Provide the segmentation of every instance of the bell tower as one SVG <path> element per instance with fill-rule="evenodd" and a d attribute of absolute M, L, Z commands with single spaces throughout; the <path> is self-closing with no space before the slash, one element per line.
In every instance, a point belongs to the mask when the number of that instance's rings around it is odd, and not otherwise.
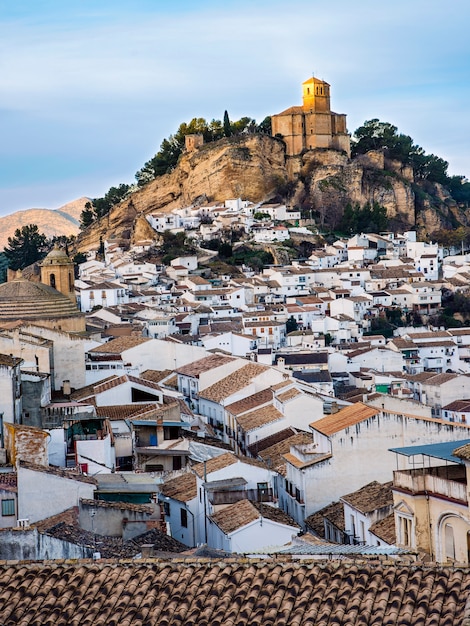
<path fill-rule="evenodd" d="M 305 111 L 326 112 L 330 113 L 330 85 L 324 81 L 312 77 L 302 84 L 303 96 L 303 108 Z"/>
<path fill-rule="evenodd" d="M 69 298 L 76 305 L 76 301 L 74 283 L 74 263 L 65 252 L 55 245 L 51 252 L 39 263 L 41 272 L 41 283 L 50 286 Z"/>

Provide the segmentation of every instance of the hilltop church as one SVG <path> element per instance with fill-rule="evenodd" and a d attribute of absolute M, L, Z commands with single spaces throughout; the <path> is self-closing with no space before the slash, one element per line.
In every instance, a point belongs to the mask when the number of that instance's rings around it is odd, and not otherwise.
<path fill-rule="evenodd" d="M 350 157 L 350 139 L 346 125 L 346 115 L 332 112 L 330 106 L 330 84 L 313 77 L 302 83 L 303 97 L 303 106 L 293 106 L 278 114 L 272 116 L 272 136 L 281 135 L 286 145 L 286 152 L 288 156 L 297 156 L 306 150 L 318 148 L 327 148 L 344 151 Z"/>

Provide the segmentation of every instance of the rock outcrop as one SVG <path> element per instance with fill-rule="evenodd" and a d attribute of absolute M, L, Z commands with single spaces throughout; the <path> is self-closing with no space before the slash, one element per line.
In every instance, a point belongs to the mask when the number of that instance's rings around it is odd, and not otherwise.
<path fill-rule="evenodd" d="M 116 239 L 131 242 L 136 217 L 164 210 L 169 210 L 199 202 L 214 202 L 237 197 L 247 198 L 255 202 L 263 200 L 287 180 L 284 147 L 282 142 L 263 135 L 250 135 L 225 139 L 203 146 L 196 151 L 182 154 L 176 168 L 170 173 L 157 178 L 112 209 L 109 214 L 83 231 L 79 239 L 79 250 L 95 249 L 99 244 L 100 235 L 104 239 Z"/>
<path fill-rule="evenodd" d="M 78 249 L 83 251 L 98 247 L 100 238 L 117 240 L 125 247 L 138 240 L 152 237 L 153 231 L 147 229 L 145 217 L 149 213 L 164 211 L 199 203 L 209 203 L 239 197 L 256 202 L 282 196 L 292 204 L 311 212 L 321 226 L 333 227 L 338 223 L 347 203 L 363 205 L 376 202 L 385 207 L 392 229 L 408 229 L 416 227 L 423 233 L 431 233 L 440 228 L 452 228 L 459 224 L 469 224 L 468 216 L 456 204 L 444 188 L 436 184 L 415 182 L 412 170 L 398 162 L 386 160 L 382 151 L 375 151 L 349 160 L 344 152 L 328 149 L 307 150 L 301 157 L 286 157 L 284 144 L 281 140 L 261 135 L 241 135 L 206 144 L 194 151 L 184 153 L 173 171 L 154 180 L 112 209 L 109 214 L 83 231 L 78 238 Z"/>

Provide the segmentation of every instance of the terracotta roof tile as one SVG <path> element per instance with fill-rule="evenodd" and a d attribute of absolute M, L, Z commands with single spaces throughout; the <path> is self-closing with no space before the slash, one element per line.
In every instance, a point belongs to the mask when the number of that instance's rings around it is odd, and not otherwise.
<path fill-rule="evenodd" d="M 164 624 L 170 626 L 185 624 L 221 624 L 243 626 L 257 624 L 346 625 L 454 626 L 464 624 L 468 619 L 467 599 L 470 595 L 470 569 L 446 566 L 325 562 L 273 562 L 230 559 L 206 562 L 194 559 L 187 561 L 92 562 L 88 561 L 71 562 L 15 563 L 3 562 L 0 566 L 0 613 L 5 624 L 53 624 L 60 626 L 75 624 L 119 624 L 130 626 L 141 624 Z"/>
<path fill-rule="evenodd" d="M 176 371 L 179 374 L 192 377 L 199 377 L 201 373 L 203 373 L 224 365 L 235 360 L 233 357 L 226 356 L 218 354 L 213 354 L 178 368 Z"/>
<path fill-rule="evenodd" d="M 328 519 L 333 524 L 340 530 L 345 530 L 344 507 L 342 502 L 337 501 L 330 504 L 318 511 L 312 514 L 305 519 L 306 526 L 314 532 L 320 538 L 325 539 L 325 533 L 324 518 Z"/>
<path fill-rule="evenodd" d="M 262 468 L 266 468 L 266 465 L 261 461 L 240 455 L 238 456 L 231 452 L 226 453 L 212 458 L 206 461 L 206 467 L 204 471 L 204 461 L 193 466 L 193 470 L 200 478 L 204 478 L 204 473 L 208 475 L 213 472 L 219 471 L 219 470 L 239 462 Z"/>
<path fill-rule="evenodd" d="M 195 474 L 188 472 L 165 482 L 162 486 L 161 491 L 163 495 L 182 502 L 186 502 L 193 499 L 197 496 L 197 483 Z"/>
<path fill-rule="evenodd" d="M 242 500 L 226 507 L 210 516 L 210 518 L 225 534 L 229 534 L 236 530 L 245 526 L 262 517 L 278 523 L 300 528 L 298 524 L 289 516 L 282 511 L 268 505 L 262 505 L 253 503 L 247 500 Z"/>
<path fill-rule="evenodd" d="M 199 463 L 194 466 L 193 469 L 200 478 L 204 478 L 204 473 L 209 474 L 229 466 L 238 462 L 237 457 L 232 453 L 228 452 L 226 453 L 212 458 L 208 460 L 204 463 Z"/>
<path fill-rule="evenodd" d="M 289 453 L 291 446 L 308 444 L 312 442 L 312 438 L 311 434 L 305 433 L 297 433 L 289 436 L 267 448 L 258 452 L 258 456 L 264 461 L 269 468 L 279 472 L 281 466 L 285 465 L 284 455 Z"/>
<path fill-rule="evenodd" d="M 20 460 L 20 467 L 38 472 L 50 474 L 60 477 L 87 483 L 92 484 L 98 484 L 95 478 L 90 476 L 86 476 L 82 474 L 76 473 L 76 471 L 71 469 L 65 469 L 49 466 L 44 466 Z"/>
<path fill-rule="evenodd" d="M 281 393 L 276 395 L 276 397 L 280 402 L 284 403 L 289 401 L 299 396 L 303 395 L 301 391 L 295 388 L 293 388 Z"/>
<path fill-rule="evenodd" d="M 396 538 L 395 517 L 394 513 L 392 513 L 383 519 L 374 523 L 370 527 L 370 532 L 385 542 L 390 545 L 394 545 L 396 542 Z"/>
<path fill-rule="evenodd" d="M 219 402 L 230 396 L 250 384 L 253 379 L 269 369 L 268 367 L 255 363 L 248 363 L 248 364 L 224 378 L 215 384 L 199 392 L 199 397 L 215 402 Z"/>
<path fill-rule="evenodd" d="M 238 416 L 236 419 L 237 424 L 244 432 L 248 432 L 266 425 L 273 422 L 283 419 L 283 414 L 271 404 Z"/>
<path fill-rule="evenodd" d="M 153 382 L 158 383 L 168 376 L 172 375 L 172 370 L 152 370 L 148 369 L 140 373 L 140 378 L 144 379 L 144 380 Z"/>
<path fill-rule="evenodd" d="M 371 482 L 356 491 L 341 497 L 341 500 L 352 506 L 364 514 L 371 512 L 377 509 L 393 505 L 392 482 L 382 484 L 376 481 Z"/>
<path fill-rule="evenodd" d="M 251 410 L 258 406 L 266 404 L 271 401 L 273 397 L 273 393 L 271 389 L 265 389 L 226 406 L 226 410 L 236 416 Z"/>
<path fill-rule="evenodd" d="M 139 336 L 121 336 L 123 337 L 118 337 L 102 345 L 96 347 L 89 350 L 90 353 L 115 354 L 120 354 L 125 351 L 150 341 L 150 339 Z"/>
<path fill-rule="evenodd" d="M 348 406 L 336 413 L 325 417 L 311 424 L 311 427 L 327 436 L 331 435 L 372 417 L 380 413 L 379 409 L 373 408 L 358 402 L 358 403 Z"/>

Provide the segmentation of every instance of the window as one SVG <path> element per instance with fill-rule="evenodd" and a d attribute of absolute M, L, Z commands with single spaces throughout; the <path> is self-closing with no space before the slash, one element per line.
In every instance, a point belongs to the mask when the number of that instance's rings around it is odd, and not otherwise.
<path fill-rule="evenodd" d="M 50 286 L 54 288 L 56 288 L 56 283 L 55 274 L 52 273 L 50 276 Z"/>
<path fill-rule="evenodd" d="M 399 524 L 400 542 L 402 545 L 411 546 L 413 545 L 412 540 L 412 520 L 413 519 L 401 516 L 399 518 Z"/>
<path fill-rule="evenodd" d="M 446 560 L 455 560 L 455 545 L 453 527 L 449 524 L 445 524 L 445 554 Z"/>
<path fill-rule="evenodd" d="M 187 510 L 183 508 L 181 508 L 180 511 L 180 516 L 181 526 L 185 528 L 189 527 L 188 526 L 187 515 Z"/>
<path fill-rule="evenodd" d="M 5 499 L 7 500 L 2 500 L 2 516 L 14 516 L 15 514 L 15 500 L 13 499 Z"/>

